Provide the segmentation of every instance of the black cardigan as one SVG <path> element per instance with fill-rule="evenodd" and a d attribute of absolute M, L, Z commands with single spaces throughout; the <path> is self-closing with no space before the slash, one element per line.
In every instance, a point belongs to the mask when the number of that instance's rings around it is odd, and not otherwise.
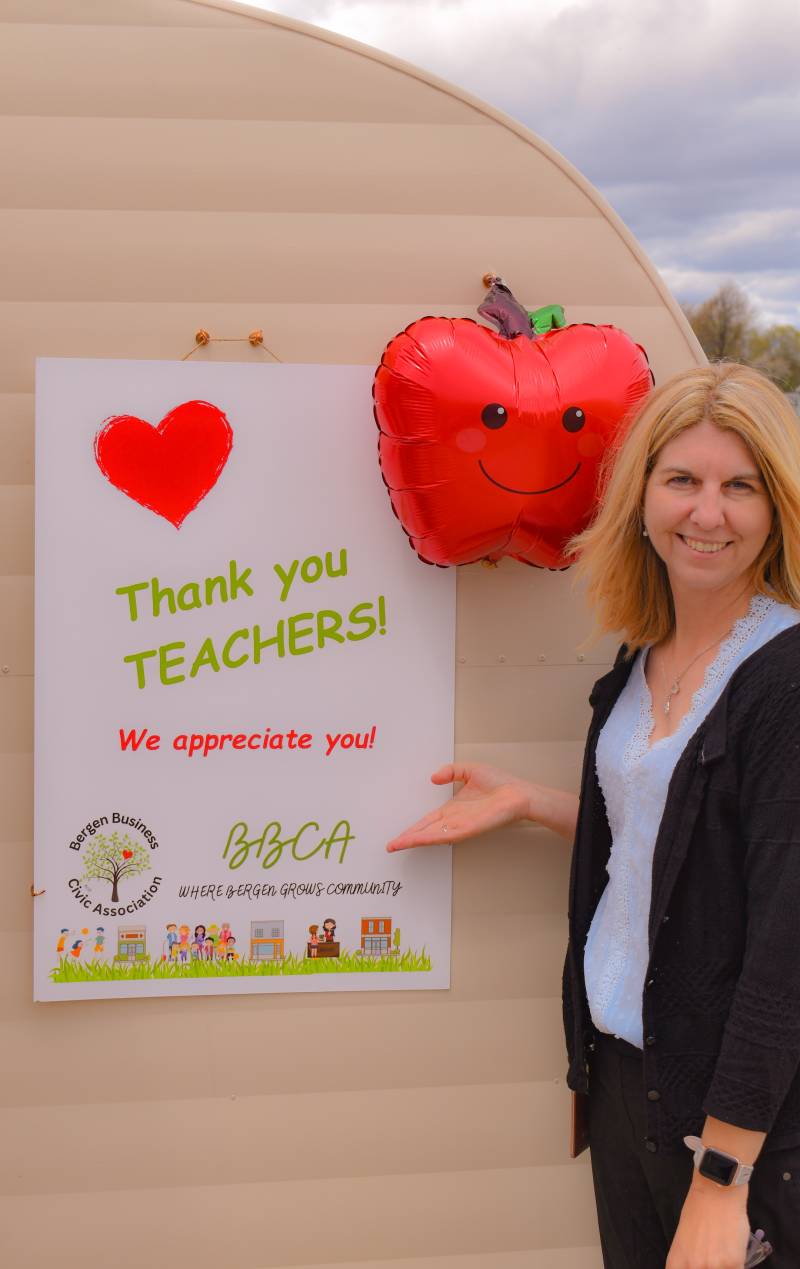
<path fill-rule="evenodd" d="M 683 1134 L 700 1132 L 706 1114 L 738 1126 L 768 1133 L 765 1149 L 800 1144 L 800 626 L 793 626 L 773 637 L 735 669 L 721 695 L 688 742 L 674 769 L 654 850 L 649 931 L 649 963 L 643 995 L 643 1096 L 647 1113 L 646 1146 L 650 1151 L 680 1149 Z M 594 711 L 585 750 L 569 892 L 569 941 L 563 979 L 564 1022 L 569 1060 L 567 1083 L 574 1091 L 589 1091 L 593 1031 L 583 977 L 584 948 L 592 918 L 606 884 L 611 834 L 595 767 L 597 737 L 632 670 L 622 644 L 613 669 L 596 682 L 589 699 Z"/>

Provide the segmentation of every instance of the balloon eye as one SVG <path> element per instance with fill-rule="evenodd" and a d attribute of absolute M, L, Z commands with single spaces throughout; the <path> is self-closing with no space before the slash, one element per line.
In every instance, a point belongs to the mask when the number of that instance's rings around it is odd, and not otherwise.
<path fill-rule="evenodd" d="M 496 403 L 492 403 L 484 407 L 481 416 L 483 422 L 489 429 L 497 429 L 503 426 L 508 420 L 508 414 L 506 409 L 503 405 Z"/>
<path fill-rule="evenodd" d="M 578 407 L 571 407 L 564 412 L 562 419 L 563 425 L 568 432 L 577 432 L 582 428 L 585 422 L 585 414 L 583 410 Z"/>

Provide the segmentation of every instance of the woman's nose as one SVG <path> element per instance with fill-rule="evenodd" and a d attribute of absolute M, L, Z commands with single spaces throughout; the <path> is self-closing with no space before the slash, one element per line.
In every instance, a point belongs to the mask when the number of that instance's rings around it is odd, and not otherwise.
<path fill-rule="evenodd" d="M 689 519 L 700 528 L 712 529 L 724 523 L 725 519 L 725 512 L 721 489 L 708 488 L 704 487 L 698 491 Z"/>

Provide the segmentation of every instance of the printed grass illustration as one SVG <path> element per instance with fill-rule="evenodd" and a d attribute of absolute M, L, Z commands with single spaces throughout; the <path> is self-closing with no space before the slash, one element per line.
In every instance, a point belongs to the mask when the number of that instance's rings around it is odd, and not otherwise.
<path fill-rule="evenodd" d="M 118 890 L 120 882 L 148 871 L 151 867 L 149 853 L 141 844 L 134 842 L 126 833 L 121 838 L 119 833 L 115 831 L 109 837 L 98 833 L 87 847 L 82 858 L 84 869 L 82 881 L 100 880 L 108 882 L 112 886 L 111 903 L 119 902 Z"/>
<path fill-rule="evenodd" d="M 128 965 L 114 965 L 95 960 L 83 964 L 64 960 L 49 974 L 54 983 L 156 979 L 284 976 L 316 974 L 426 972 L 432 969 L 430 955 L 424 946 L 420 953 L 409 950 L 402 954 L 377 957 L 364 956 L 344 950 L 339 957 L 316 959 L 296 956 L 290 953 L 283 961 L 262 962 L 245 959 L 235 962 L 214 962 L 195 960 L 185 962 L 151 961 L 135 962 Z"/>

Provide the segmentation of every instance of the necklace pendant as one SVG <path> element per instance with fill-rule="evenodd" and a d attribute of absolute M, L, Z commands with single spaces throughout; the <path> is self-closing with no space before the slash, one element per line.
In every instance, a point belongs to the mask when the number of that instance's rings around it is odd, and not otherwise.
<path fill-rule="evenodd" d="M 664 704 L 663 709 L 664 714 L 668 715 L 670 711 L 671 697 L 668 697 Z"/>

